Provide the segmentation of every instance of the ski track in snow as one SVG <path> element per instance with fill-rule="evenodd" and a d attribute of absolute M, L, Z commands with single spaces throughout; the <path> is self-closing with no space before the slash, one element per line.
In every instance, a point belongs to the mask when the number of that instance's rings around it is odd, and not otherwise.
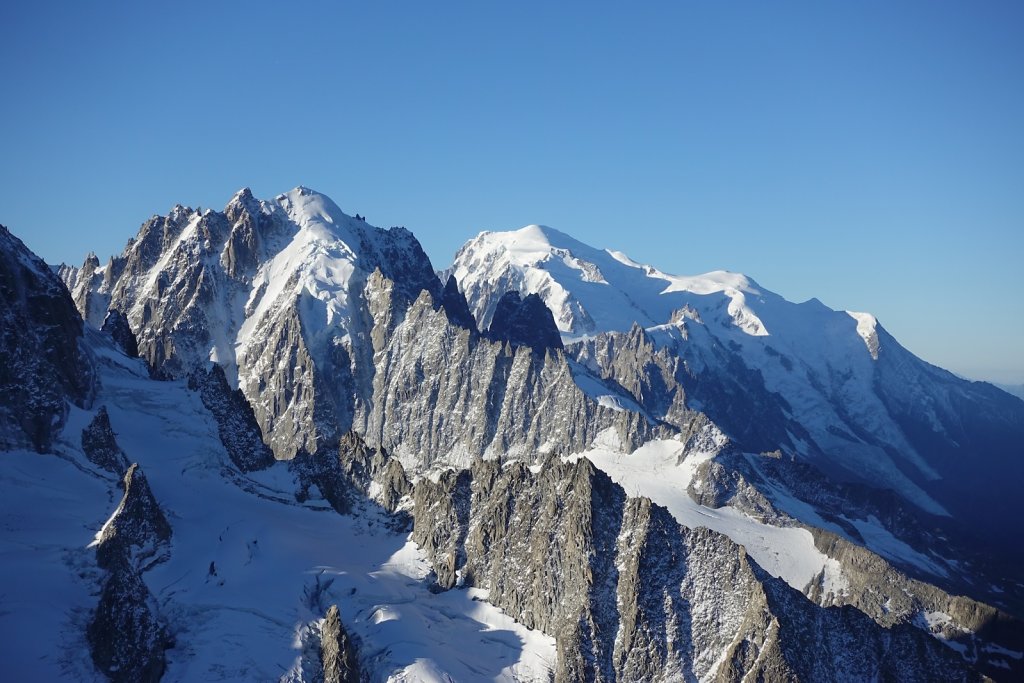
<path fill-rule="evenodd" d="M 173 528 L 170 559 L 143 575 L 169 621 L 177 643 L 169 652 L 165 680 L 300 680 L 304 634 L 335 602 L 373 680 L 547 680 L 555 660 L 554 639 L 520 625 L 483 599 L 487 593 L 473 589 L 431 593 L 425 557 L 405 535 L 389 531 L 372 511 L 361 517 L 338 515 L 321 501 L 293 504 L 295 483 L 284 462 L 247 478 L 233 469 L 220 443 L 215 422 L 183 382 L 152 382 L 140 363 L 98 347 L 102 386 L 94 408 L 106 404 L 119 444 L 133 463 L 138 461 Z M 98 675 L 67 662 L 89 662 L 81 630 L 95 602 L 101 576 L 88 546 L 121 497 L 112 477 L 101 475 L 80 453 L 79 435 L 94 413 L 73 409 L 59 447 L 66 457 L 20 452 L 3 454 L 11 461 L 0 474 L 0 502 L 4 531 L 1 548 L 5 595 L 0 595 L 0 653 L 11 680 L 84 679 Z M 75 648 L 73 656 L 59 662 L 58 638 Z"/>

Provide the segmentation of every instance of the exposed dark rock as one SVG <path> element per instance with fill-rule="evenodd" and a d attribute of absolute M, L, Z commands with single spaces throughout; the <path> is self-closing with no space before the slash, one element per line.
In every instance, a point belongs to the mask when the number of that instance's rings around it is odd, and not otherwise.
<path fill-rule="evenodd" d="M 505 341 L 518 345 L 526 345 L 541 353 L 548 349 L 563 349 L 560 333 L 551 312 L 538 295 L 532 293 L 521 300 L 519 291 L 508 291 L 500 298 L 496 306 L 487 335 L 494 340 Z"/>
<path fill-rule="evenodd" d="M 369 447 L 357 433 L 351 431 L 342 437 L 339 446 L 339 460 L 341 474 L 358 495 L 374 499 L 388 512 L 395 512 L 403 498 L 412 493 L 412 486 L 405 474 L 404 469 L 398 460 L 389 456 L 383 449 Z"/>
<path fill-rule="evenodd" d="M 123 478 L 124 494 L 117 509 L 103 528 L 97 541 L 97 563 L 107 572 L 97 607 L 88 625 L 86 634 L 94 664 L 111 680 L 116 682 L 159 681 L 165 668 L 165 650 L 172 646 L 172 641 L 160 617 L 157 602 L 142 579 L 142 572 L 154 563 L 161 560 L 171 536 L 171 529 L 137 464 L 132 464 Z"/>
<path fill-rule="evenodd" d="M 101 406 L 94 418 L 82 432 L 81 443 L 84 453 L 92 463 L 120 477 L 129 467 L 129 461 L 118 445 L 105 406 Z"/>
<path fill-rule="evenodd" d="M 97 608 L 87 628 L 86 633 L 93 661 L 97 668 L 114 683 L 156 682 L 162 677 L 166 664 L 164 651 L 173 645 L 160 619 L 156 601 L 144 583 L 138 570 L 127 563 L 110 572 L 104 583 Z"/>
<path fill-rule="evenodd" d="M 130 357 L 138 357 L 139 351 L 136 338 L 130 327 L 126 318 L 117 309 L 110 309 L 107 313 L 102 325 L 101 330 L 110 334 L 119 347 Z"/>
<path fill-rule="evenodd" d="M 314 496 L 313 486 L 321 496 L 338 514 L 349 514 L 352 508 L 353 498 L 352 488 L 347 478 L 343 475 L 339 458 L 334 449 L 325 449 L 319 453 L 311 454 L 305 451 L 300 451 L 288 463 L 288 467 L 296 476 L 299 486 L 296 492 L 296 500 L 303 502 Z"/>
<path fill-rule="evenodd" d="M 324 683 L 360 683 L 360 670 L 355 650 L 340 618 L 340 612 L 337 605 L 331 605 L 326 614 L 321 631 L 321 659 L 323 667 Z"/>
<path fill-rule="evenodd" d="M 316 486 L 323 498 L 339 513 L 348 514 L 364 501 L 371 500 L 380 505 L 385 511 L 393 513 L 397 511 L 403 498 L 412 492 L 412 488 L 400 463 L 382 450 L 371 448 L 354 432 L 348 432 L 341 439 L 337 450 L 325 449 L 316 454 L 300 453 L 288 464 L 299 480 L 298 500 L 305 501 L 311 494 L 311 487 Z"/>
<path fill-rule="evenodd" d="M 526 625 L 555 636 L 558 655 L 556 681 L 669 680 L 696 678 L 719 680 L 977 680 L 957 654 L 918 629 L 904 625 L 889 632 L 852 607 L 824 609 L 758 567 L 738 545 L 714 531 L 682 528 L 666 510 L 643 498 L 627 499 L 623 491 L 585 459 L 569 464 L 554 457 L 536 474 L 519 462 L 504 466 L 492 461 L 477 461 L 469 473 L 443 475 L 436 485 L 427 478 L 417 483 L 415 540 L 425 548 L 441 581 L 461 573 L 466 583 L 489 590 L 489 600 Z M 460 513 L 459 508 L 466 486 L 471 490 L 469 512 Z"/>
<path fill-rule="evenodd" d="M 205 372 L 198 370 L 190 375 L 188 385 L 191 390 L 198 391 L 204 405 L 213 415 L 217 423 L 220 439 L 233 463 L 243 472 L 251 472 L 269 467 L 274 461 L 273 453 L 263 440 L 253 409 L 240 390 L 231 390 L 223 370 L 219 365 L 214 364 Z"/>
<path fill-rule="evenodd" d="M 100 533 L 97 544 L 97 561 L 101 567 L 113 570 L 126 561 L 142 570 L 160 559 L 171 537 L 171 528 L 153 495 L 144 474 L 137 464 L 132 464 L 124 475 L 122 482 L 124 493 L 119 505 Z"/>
<path fill-rule="evenodd" d="M 606 333 L 566 346 L 566 354 L 592 371 L 606 382 L 628 394 L 652 416 L 678 426 L 685 426 L 692 418 L 695 412 L 686 408 L 686 393 L 680 378 L 687 373 L 682 361 L 665 348 L 658 348 L 639 325 L 635 324 L 628 333 Z"/>
<path fill-rule="evenodd" d="M 431 556 L 438 586 L 443 589 L 453 588 L 458 582 L 457 570 L 466 564 L 465 542 L 470 520 L 470 474 L 468 470 L 460 471 L 448 470 L 441 474 L 436 483 L 429 478 L 421 480 L 415 488 L 415 524 L 412 539 Z"/>
<path fill-rule="evenodd" d="M 381 446 L 400 460 L 414 474 L 435 464 L 465 465 L 479 456 L 535 458 L 539 452 L 579 452 L 589 445 L 600 432 L 612 427 L 625 447 L 634 446 L 656 434 L 667 434 L 673 431 L 651 420 L 641 412 L 611 409 L 584 393 L 574 380 L 574 371 L 561 352 L 552 349 L 540 355 L 528 347 L 493 341 L 449 322 L 445 309 L 436 307 L 429 294 L 423 293 L 405 314 L 378 354 L 373 386 L 373 410 L 361 432 L 368 443 Z"/>
<path fill-rule="evenodd" d="M 94 376 L 92 364 L 82 345 L 82 321 L 65 286 L 54 272 L 4 227 L 0 225 L 0 449 L 29 447 L 39 452 L 48 451 L 67 418 L 67 400 L 85 408 L 92 397 Z"/>
<path fill-rule="evenodd" d="M 454 275 L 450 275 L 441 296 L 440 302 L 446 313 L 449 321 L 453 324 L 469 330 L 475 333 L 478 328 L 465 297 L 459 288 L 457 280 Z"/>

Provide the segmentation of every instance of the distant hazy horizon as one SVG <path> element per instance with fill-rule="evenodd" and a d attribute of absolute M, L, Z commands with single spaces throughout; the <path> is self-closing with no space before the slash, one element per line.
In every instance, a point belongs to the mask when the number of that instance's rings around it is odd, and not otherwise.
<path fill-rule="evenodd" d="M 686 2 L 652 6 L 452 3 L 395 7 L 322 3 L 177 3 L 171 6 L 22 3 L 8 7 L 0 29 L 0 70 L 5 82 L 4 153 L 0 158 L 0 221 L 48 261 L 80 264 L 85 253 L 117 254 L 145 219 L 178 203 L 219 209 L 243 185 L 265 199 L 303 183 L 332 197 L 343 210 L 381 226 L 404 225 L 417 235 L 437 268 L 446 267 L 461 244 L 481 230 L 511 230 L 533 222 L 550 225 L 594 246 L 618 249 L 670 273 L 737 270 L 794 302 L 816 297 L 832 308 L 871 312 L 907 348 L 928 361 L 967 377 L 1009 384 L 1024 384 L 1024 278 L 1024 172 L 1023 5 L 1014 2 L 750 3 L 727 7 Z"/>

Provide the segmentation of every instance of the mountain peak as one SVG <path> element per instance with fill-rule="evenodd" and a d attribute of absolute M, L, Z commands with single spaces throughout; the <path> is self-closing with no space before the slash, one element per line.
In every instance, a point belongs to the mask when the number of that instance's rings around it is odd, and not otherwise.
<path fill-rule="evenodd" d="M 476 303 L 474 312 L 481 327 L 488 325 L 499 297 L 507 290 L 516 289 L 523 295 L 539 292 L 553 313 L 561 334 L 566 341 L 602 331 L 628 330 L 635 321 L 647 327 L 668 323 L 673 312 L 687 302 L 705 310 L 704 319 L 714 319 L 722 316 L 708 315 L 712 309 L 724 311 L 726 322 L 754 336 L 767 335 L 767 329 L 748 304 L 746 296 L 759 297 L 763 294 L 752 280 L 741 274 L 718 270 L 695 276 L 669 275 L 651 266 L 639 263 L 620 252 L 597 249 L 553 228 L 539 225 L 529 225 L 514 231 L 481 233 L 458 252 L 452 271 L 470 292 L 466 298 Z M 483 288 L 492 293 L 481 296 Z"/>
<path fill-rule="evenodd" d="M 229 206 L 236 203 L 248 203 L 256 200 L 251 190 L 247 185 L 237 191 L 229 202 Z"/>
<path fill-rule="evenodd" d="M 317 232 L 326 228 L 336 235 L 338 228 L 360 229 L 365 222 L 342 211 L 335 202 L 326 195 L 303 186 L 299 186 L 275 198 L 276 203 L 285 211 L 289 218 L 301 228 L 310 229 Z"/>

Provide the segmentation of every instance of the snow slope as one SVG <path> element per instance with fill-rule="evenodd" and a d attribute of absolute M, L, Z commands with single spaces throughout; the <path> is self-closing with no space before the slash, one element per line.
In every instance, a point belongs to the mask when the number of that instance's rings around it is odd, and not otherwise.
<path fill-rule="evenodd" d="M 635 262 L 620 252 L 598 250 L 550 227 L 531 225 L 513 232 L 483 232 L 465 245 L 456 256 L 452 271 L 464 288 L 481 328 L 488 328 L 496 300 L 485 291 L 489 285 L 496 291 L 517 290 L 523 295 L 539 293 L 551 310 L 566 342 L 600 331 L 629 329 L 635 321 L 646 327 L 667 322 L 675 310 L 699 297 L 709 297 L 705 310 L 722 316 L 747 334 L 758 336 L 768 333 L 748 303 L 748 298 L 760 296 L 758 285 L 743 275 L 721 271 L 695 276 L 674 276 Z"/>
<path fill-rule="evenodd" d="M 825 570 L 825 591 L 840 593 L 845 583 L 838 563 L 816 549 L 810 531 L 796 527 L 778 527 L 762 523 L 728 506 L 717 509 L 699 505 L 688 495 L 687 490 L 698 465 L 714 454 L 696 452 L 690 453 L 680 462 L 685 446 L 678 440 L 656 440 L 648 442 L 628 455 L 609 443 L 602 443 L 574 458 L 585 457 L 606 473 L 632 497 L 643 496 L 668 509 L 680 524 L 690 528 L 705 527 L 721 533 L 743 546 L 759 565 L 774 576 L 780 577 L 797 590 L 803 591 L 818 574 Z"/>
<path fill-rule="evenodd" d="M 141 362 L 124 358 L 101 334 L 89 333 L 100 366 L 101 388 L 95 406 L 106 405 L 120 445 L 131 461 L 139 462 L 174 531 L 169 560 L 144 574 L 145 581 L 158 600 L 175 638 L 164 680 L 305 680 L 303 653 L 328 605 L 338 603 L 342 618 L 374 680 L 547 680 L 555 657 L 553 639 L 520 626 L 471 590 L 432 594 L 423 553 L 402 534 L 391 532 L 371 509 L 358 517 L 337 516 L 321 499 L 295 504 L 295 483 L 284 462 L 251 478 L 235 471 L 221 445 L 214 420 L 182 382 L 152 382 Z M 87 546 L 121 497 L 111 478 L 96 470 L 81 454 L 78 436 L 93 414 L 74 409 L 59 444 L 60 457 L 10 452 L 0 480 L 0 509 L 5 526 L 2 549 L 5 596 L 0 599 L 0 652 L 7 674 L 19 680 L 86 679 L 96 675 L 72 664 L 88 660 L 79 630 L 95 599 L 96 571 Z M 54 638 L 74 648 L 63 655 Z"/>

